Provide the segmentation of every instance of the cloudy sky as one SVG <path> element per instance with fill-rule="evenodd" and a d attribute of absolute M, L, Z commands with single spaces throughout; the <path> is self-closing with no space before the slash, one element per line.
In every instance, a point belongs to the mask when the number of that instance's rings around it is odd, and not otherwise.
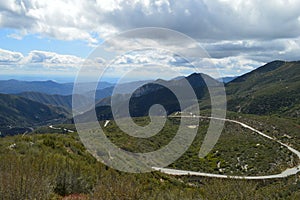
<path fill-rule="evenodd" d="M 102 69 L 110 62 L 107 55 L 89 56 L 97 46 L 123 32 L 138 28 L 149 27 L 158 27 L 170 29 L 184 34 L 192 38 L 209 54 L 209 58 L 203 58 L 192 55 L 192 63 L 188 63 L 176 54 L 177 47 L 183 44 L 175 41 L 167 42 L 169 38 L 153 35 L 149 38 L 139 38 L 140 43 L 155 44 L 162 49 L 169 49 L 171 45 L 173 53 L 165 53 L 161 50 L 154 50 L 138 51 L 114 58 L 113 65 L 107 73 L 107 77 L 115 78 L 122 75 L 125 69 L 136 65 L 151 66 L 146 72 L 159 70 L 158 64 L 166 66 L 182 74 L 186 74 L 191 72 L 189 64 L 201 65 L 206 69 L 214 67 L 218 68 L 221 76 L 232 76 L 242 74 L 273 60 L 300 60 L 300 0 L 274 0 L 270 1 L 248 0 L 148 0 L 141 1 L 135 0 L 53 0 L 49 1 L 31 0 L 6 0 L 0 2 L 0 75 L 1 79 L 17 76 L 22 77 L 31 77 L 35 76 L 55 78 L 60 77 L 66 78 L 74 77 L 82 64 L 92 71 Z M 109 46 L 116 51 L 120 48 L 131 44 L 123 40 L 119 40 Z M 207 71 L 211 76 L 219 76 L 217 74 Z"/>

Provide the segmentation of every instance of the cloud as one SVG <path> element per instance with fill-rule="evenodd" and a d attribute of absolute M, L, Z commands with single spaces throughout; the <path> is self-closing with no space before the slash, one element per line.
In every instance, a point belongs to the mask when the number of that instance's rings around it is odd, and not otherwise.
<path fill-rule="evenodd" d="M 18 1 L 9 0 L 0 2 L 0 27 L 20 30 L 20 35 L 19 37 L 28 34 L 39 34 L 42 36 L 50 37 L 62 40 L 75 40 L 77 39 L 84 40 L 90 43 L 94 43 L 98 41 L 94 38 L 93 38 L 90 32 L 91 28 L 92 16 L 87 20 L 87 14 L 83 14 L 88 10 L 84 9 L 83 1 L 78 0 L 70 1 L 72 0 L 59 1 L 61 0 L 45 1 L 30 0 Z M 18 38 L 17 34 L 13 36 Z"/>
<path fill-rule="evenodd" d="M 0 2 L 0 28 L 11 28 L 17 32 L 8 36 L 19 39 L 29 34 L 36 34 L 40 37 L 53 38 L 60 40 L 84 40 L 88 45 L 95 46 L 104 39 L 109 38 L 117 33 L 135 28 L 152 27 L 159 27 L 172 29 L 183 33 L 197 40 L 211 56 L 214 64 L 225 72 L 225 68 L 231 73 L 237 73 L 244 72 L 267 62 L 278 59 L 287 60 L 299 60 L 300 50 L 300 17 L 299 10 L 300 0 L 291 0 L 287 1 L 281 0 L 266 1 L 254 0 L 187 0 L 183 1 L 173 0 L 146 0 L 142 1 L 114 0 L 109 1 L 91 0 L 54 0 L 50 1 L 28 0 L 8 0 Z M 2 50 L 0 56 L 0 64 L 7 63 L 28 66 L 41 66 L 46 68 L 63 70 L 68 69 L 76 70 L 83 59 L 68 55 L 61 55 L 49 52 L 33 51 L 26 56 L 13 52 L 6 52 Z M 117 52 L 141 47 L 154 46 L 158 48 L 166 47 L 175 53 L 190 52 L 191 57 L 200 55 L 192 55 L 196 47 L 171 35 L 165 36 L 154 32 L 148 34 L 147 38 L 135 38 L 136 44 L 125 38 L 118 37 L 109 41 L 108 50 Z M 119 68 L 123 65 L 148 63 L 157 60 L 170 66 L 176 66 L 183 71 L 188 70 L 188 65 L 184 59 L 155 54 L 156 57 L 137 55 L 128 55 L 120 60 Z M 94 58 L 88 65 L 95 69 L 103 67 L 105 61 Z M 197 63 L 205 63 L 203 59 Z M 205 57 L 205 52 L 199 57 Z"/>
<path fill-rule="evenodd" d="M 216 1 L 202 0 L 189 0 L 185 1 L 165 0 L 128 1 L 124 0 L 107 1 L 93 0 L 84 1 L 78 0 L 59 0 L 47 1 L 27 0 L 17 1 L 9 0 L 0 2 L 0 26 L 24 30 L 28 33 L 37 33 L 59 39 L 64 39 L 68 40 L 81 39 L 93 43 L 98 40 L 93 33 L 97 33 L 102 37 L 109 34 L 134 28 L 138 28 L 148 26 L 155 26 L 169 28 L 179 31 L 198 39 L 219 39 L 223 40 L 234 39 L 266 39 L 293 38 L 298 36 L 300 31 L 300 25 L 298 8 L 300 7 L 300 1 L 293 0 L 289 1 L 276 0 L 272 1 L 246 0 L 220 0 Z"/>
<path fill-rule="evenodd" d="M 216 78 L 220 77 L 240 75 L 261 66 L 266 63 L 249 59 L 241 55 L 221 58 L 197 57 L 191 58 L 188 60 L 172 52 L 160 49 L 150 49 L 146 50 L 142 50 L 129 52 L 118 57 L 108 66 L 105 76 L 119 77 L 121 75 L 125 75 L 131 77 L 135 76 L 142 79 L 157 78 L 163 78 L 168 79 L 173 78 L 176 76 L 185 76 L 195 72 L 199 72 L 204 73 Z"/>
<path fill-rule="evenodd" d="M 31 51 L 28 55 L 24 55 L 19 52 L 14 52 L 2 49 L 0 49 L 0 65 L 3 67 L 1 68 L 7 70 L 10 72 L 14 71 L 17 72 L 33 72 L 31 73 L 48 72 L 56 73 L 58 74 L 63 71 L 64 72 L 77 73 L 81 66 L 86 66 L 92 69 L 96 70 L 99 65 L 104 67 L 105 60 L 98 57 L 92 60 L 86 60 L 82 58 L 76 56 L 70 55 L 66 55 L 58 54 L 54 52 L 41 51 L 35 50 Z M 1 72 L 4 73 L 4 71 Z"/>
<path fill-rule="evenodd" d="M 202 45 L 209 53 L 211 57 L 216 58 L 222 58 L 238 56 L 242 56 L 261 62 L 268 62 L 280 59 L 285 60 L 289 60 L 291 61 L 299 59 L 300 47 L 300 38 L 296 38 L 294 39 L 287 39 L 265 40 L 246 40 L 220 41 L 209 43 L 203 43 Z"/>
<path fill-rule="evenodd" d="M 134 1 L 134 3 L 127 1 L 122 1 L 119 6 L 122 9 L 116 9 L 112 12 L 106 12 L 102 15 L 104 20 L 120 30 L 125 30 L 133 28 L 148 26 L 159 26 L 176 30 L 198 39 L 215 39 L 219 40 L 234 39 L 270 39 L 295 37 L 299 36 L 300 24 L 298 19 L 299 15 L 298 9 L 300 6 L 300 1 L 285 1 L 279 0 L 262 2 L 258 0 L 213 1 L 205 0 L 196 0 L 180 1 L 170 0 L 168 1 L 160 1 L 160 3 L 155 3 L 158 1 Z M 279 26 L 282 28 L 277 28 Z"/>
<path fill-rule="evenodd" d="M 237 56 L 221 58 L 194 58 L 189 60 L 189 61 L 179 55 L 172 52 L 161 49 L 151 49 L 128 52 L 127 53 L 117 57 L 111 61 L 107 61 L 100 57 L 93 57 L 86 59 L 70 55 L 63 55 L 51 52 L 33 50 L 28 55 L 24 55 L 21 53 L 0 49 L 0 64 L 2 67 L 2 73 L 9 72 L 34 73 L 32 74 L 47 73 L 61 75 L 61 73 L 67 73 L 75 75 L 79 71 L 81 66 L 84 76 L 95 76 L 100 75 L 100 72 L 104 71 L 103 77 L 112 77 L 119 78 L 123 75 L 128 76 L 129 80 L 140 79 L 145 79 L 162 78 L 169 79 L 181 75 L 188 75 L 194 72 L 200 72 L 205 73 L 214 77 L 229 76 L 241 74 L 260 66 L 264 63 L 251 60 L 241 56 Z"/>
<path fill-rule="evenodd" d="M 209 60 L 213 65 L 216 68 L 214 69 L 218 69 L 219 73 L 222 76 L 220 77 L 232 76 L 241 75 L 248 72 L 253 70 L 256 68 L 265 64 L 264 62 L 260 62 L 252 60 L 253 59 L 248 59 L 242 56 L 236 56 L 232 57 L 229 57 L 218 59 L 213 58 Z"/>
<path fill-rule="evenodd" d="M 23 59 L 23 55 L 21 53 L 17 52 L 10 51 L 2 49 L 0 49 L 0 65 L 13 64 L 18 62 L 22 60 Z"/>
<path fill-rule="evenodd" d="M 62 55 L 52 52 L 41 51 L 33 50 L 35 51 L 31 51 L 28 56 L 24 58 L 22 62 L 26 64 L 35 64 L 39 63 L 51 65 L 59 65 L 57 64 L 66 65 L 77 65 L 83 62 L 84 60 L 81 58 L 75 56 L 69 55 Z"/>

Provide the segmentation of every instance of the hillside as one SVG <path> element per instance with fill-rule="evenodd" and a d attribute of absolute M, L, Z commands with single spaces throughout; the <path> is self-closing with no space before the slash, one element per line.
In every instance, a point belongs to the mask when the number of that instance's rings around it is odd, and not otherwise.
<path fill-rule="evenodd" d="M 72 107 L 72 96 L 70 95 L 51 95 L 43 93 L 35 92 L 23 92 L 15 95 L 19 96 L 35 101 L 45 104 L 56 106 L 67 107 L 65 108 L 71 109 Z"/>
<path fill-rule="evenodd" d="M 123 112 L 125 106 L 127 106 L 126 102 L 129 100 L 129 109 L 131 116 L 136 117 L 143 116 L 147 116 L 149 110 L 152 105 L 157 104 L 163 105 L 167 112 L 168 115 L 176 111 L 179 111 L 197 102 L 197 100 L 202 98 L 207 92 L 206 82 L 213 87 L 217 87 L 221 84 L 219 82 L 207 75 L 194 73 L 189 76 L 185 78 L 174 79 L 167 81 L 160 79 L 150 83 L 145 84 L 134 91 L 131 98 L 129 95 L 117 95 L 116 111 L 118 110 L 117 116 L 121 117 L 125 115 Z M 111 118 L 110 103 L 111 98 L 106 98 L 99 102 L 96 107 L 97 117 L 98 115 L 99 120 L 109 119 Z M 184 98 L 182 100 L 186 106 L 186 107 L 180 109 L 179 103 L 176 97 L 170 89 L 174 88 L 178 90 Z M 192 97 L 187 92 L 187 87 L 185 84 L 188 80 L 189 85 L 194 89 L 197 99 L 192 99 Z M 85 118 L 83 113 L 81 117 Z M 163 83 L 166 87 L 162 86 Z"/>
<path fill-rule="evenodd" d="M 67 111 L 62 108 L 45 105 L 25 98 L 12 95 L 0 94 L 0 128 L 3 134 L 13 128 L 19 127 L 24 127 L 33 126 L 56 122 L 56 123 L 65 120 L 67 117 Z"/>
<path fill-rule="evenodd" d="M 37 125 L 46 125 L 38 128 L 31 134 L 1 138 L 0 145 L 0 196 L 6 199 L 76 199 L 76 197 L 84 199 L 219 199 L 265 199 L 299 199 L 299 191 L 300 183 L 296 176 L 280 179 L 251 181 L 184 176 L 172 176 L 156 172 L 137 174 L 123 173 L 105 166 L 92 157 L 82 144 L 76 132 L 66 132 L 65 129 L 76 130 L 73 124 L 66 124 L 54 125 L 54 129 L 47 125 L 64 120 L 66 116 L 65 109 L 46 105 L 18 96 L 0 94 L 0 128 L 5 128 L 17 126 L 29 127 Z M 205 158 L 199 158 L 198 153 L 209 124 L 209 120 L 203 119 L 196 125 L 199 129 L 196 137 L 192 144 L 182 156 L 168 167 L 174 169 L 189 170 L 228 175 L 265 175 L 278 173 L 289 167 L 294 166 L 300 162 L 291 152 L 272 140 L 268 140 L 241 126 L 226 122 L 222 134 L 213 150 Z M 230 109 L 248 113 L 254 112 L 249 105 L 258 105 L 260 109 L 267 105 L 276 106 L 258 98 L 273 98 L 275 102 L 279 101 L 286 102 L 283 98 L 290 96 L 292 104 L 287 106 L 286 111 L 273 107 L 265 107 L 273 110 L 264 114 L 275 113 L 288 115 L 297 110 L 299 90 L 299 62 L 286 63 L 279 61 L 268 64 L 238 78 L 226 85 Z M 144 85 L 135 91 L 130 101 L 130 111 L 134 121 L 141 126 L 149 125 L 149 118 L 137 116 L 146 116 L 150 106 L 157 103 L 164 105 L 168 113 L 180 110 L 177 100 L 174 95 L 168 88 L 178 88 L 185 92 L 183 77 L 166 81 L 160 79 Z M 131 152 L 150 152 L 158 149 L 168 144 L 174 136 L 180 123 L 179 119 L 169 117 L 163 129 L 155 136 L 148 138 L 140 138 L 132 137 L 121 131 L 112 119 L 104 128 L 105 121 L 99 122 L 107 136 L 118 147 Z M 243 122 L 299 150 L 299 124 L 296 120 L 273 116 L 262 116 L 228 112 L 227 118 Z M 213 87 L 218 87 L 220 83 L 205 74 L 193 74 L 185 78 L 196 92 L 199 101 L 205 102 L 207 95 L 207 89 L 204 79 Z M 30 92 L 21 94 L 44 103 L 70 106 L 70 96 L 52 95 Z M 110 98 L 106 98 L 98 103 L 96 110 L 99 119 L 111 119 Z M 119 94 L 119 107 L 125 106 L 124 99 L 129 95 Z M 183 125 L 187 131 L 194 127 L 189 123 Z M 189 96 L 185 96 L 184 101 L 189 101 Z M 160 83 L 166 84 L 167 88 L 160 85 Z M 261 109 L 257 114 L 262 114 Z"/>
<path fill-rule="evenodd" d="M 228 102 L 228 110 L 246 113 L 263 115 L 276 114 L 294 117 L 300 117 L 300 61 L 295 62 L 273 61 L 255 70 L 237 78 L 227 84 L 226 87 Z"/>
<path fill-rule="evenodd" d="M 207 92 L 207 88 L 206 83 L 211 87 L 217 87 L 221 84 L 209 76 L 204 74 L 194 73 L 184 78 L 178 79 L 174 79 L 169 81 L 165 81 L 160 79 L 152 83 L 147 84 L 141 87 L 134 92 L 130 101 L 130 109 L 131 116 L 135 117 L 148 115 L 148 111 L 152 105 L 157 104 L 163 105 L 166 110 L 168 114 L 185 109 L 194 103 L 199 99 L 203 98 Z M 176 97 L 170 89 L 175 89 L 180 92 L 180 95 L 184 98 L 180 100 L 187 106 L 180 108 L 178 99 Z M 194 99 L 188 91 L 188 87 L 185 85 L 186 81 L 187 81 L 194 91 L 197 99 Z M 166 85 L 166 87 L 160 86 L 162 84 Z M 123 107 L 125 105 L 119 104 Z"/>
<path fill-rule="evenodd" d="M 70 112 L 72 109 L 72 95 L 51 95 L 43 93 L 35 92 L 23 92 L 15 95 L 20 96 L 34 101 L 53 106 L 63 107 L 69 110 Z M 82 106 L 86 106 L 87 102 L 86 98 L 84 96 L 75 94 L 74 98 L 78 98 L 82 100 L 81 101 Z"/>
<path fill-rule="evenodd" d="M 4 199 L 299 199 L 299 189 L 300 183 L 297 175 L 283 179 L 261 180 L 254 181 L 208 178 L 202 177 L 165 175 L 159 172 L 143 173 L 125 173 L 112 169 L 97 161 L 85 148 L 82 144 L 77 133 L 59 134 L 46 134 L 55 131 L 47 126 L 36 131 L 43 134 L 30 134 L 23 136 L 4 137 L 0 141 L 0 196 Z M 174 168 L 210 171 L 215 173 L 236 174 L 254 174 L 258 173 L 267 174 L 285 169 L 288 165 L 293 164 L 289 162 L 292 158 L 289 152 L 269 140 L 257 137 L 250 131 L 244 132 L 242 127 L 237 127 L 232 124 L 227 124 L 223 134 L 215 148 L 210 154 L 203 159 L 198 158 L 198 153 L 208 122 L 202 121 L 195 141 L 183 156 L 170 166 Z M 107 136 L 120 148 L 131 151 L 146 152 L 159 148 L 163 145 L 168 144 L 176 132 L 179 120 L 170 118 L 163 129 L 159 134 L 147 139 L 131 137 L 119 130 L 112 120 L 105 129 Z M 231 113 L 228 117 L 239 120 L 268 132 L 272 136 L 282 137 L 284 142 L 289 141 L 299 149 L 298 127 L 294 122 L 274 117 L 264 117 Z M 135 121 L 141 125 L 149 124 L 148 118 L 136 118 Z M 56 127 L 72 129 L 72 125 L 57 125 Z M 281 133 L 287 133 L 292 139 L 288 139 Z M 220 171 L 219 166 L 226 171 Z M 99 122 L 102 127 L 104 122 Z"/>

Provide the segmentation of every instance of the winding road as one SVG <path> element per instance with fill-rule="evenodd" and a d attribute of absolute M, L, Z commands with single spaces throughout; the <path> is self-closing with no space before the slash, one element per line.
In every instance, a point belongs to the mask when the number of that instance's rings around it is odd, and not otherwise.
<path fill-rule="evenodd" d="M 285 178 L 289 176 L 297 174 L 300 170 L 300 165 L 297 166 L 292 168 L 289 168 L 282 172 L 278 174 L 259 176 L 236 176 L 226 175 L 207 173 L 191 171 L 183 170 L 179 170 L 167 168 L 152 167 L 154 170 L 159 171 L 166 174 L 173 175 L 184 175 L 203 176 L 208 177 L 223 178 L 240 179 L 255 180 L 268 179 Z M 234 120 L 218 118 L 213 117 L 197 116 L 193 115 L 195 116 L 172 116 L 170 117 L 177 118 L 186 117 L 190 118 L 195 117 L 207 119 L 212 119 L 225 121 L 235 123 L 240 125 L 253 131 L 262 136 L 266 138 L 274 141 L 289 149 L 292 152 L 297 155 L 300 160 L 300 152 L 297 150 L 286 144 L 285 144 L 278 140 L 269 136 L 254 128 L 241 122 Z"/>
<path fill-rule="evenodd" d="M 61 130 L 69 132 L 69 133 L 73 133 L 75 131 L 71 130 L 64 128 L 59 128 L 55 127 L 52 125 L 50 125 L 49 128 L 55 130 Z"/>

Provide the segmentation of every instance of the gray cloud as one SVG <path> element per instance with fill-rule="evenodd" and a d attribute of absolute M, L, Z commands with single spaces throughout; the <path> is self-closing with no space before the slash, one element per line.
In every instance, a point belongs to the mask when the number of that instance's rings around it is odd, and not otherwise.
<path fill-rule="evenodd" d="M 51 1 L 42 2 L 30 0 L 24 0 L 14 1 L 10 0 L 0 2 L 0 27 L 9 27 L 19 29 L 28 29 L 28 33 L 33 32 L 43 33 L 60 39 L 64 38 L 71 39 L 83 39 L 92 40 L 93 37 L 91 32 L 97 32 L 101 35 L 105 35 L 115 31 L 119 31 L 148 26 L 155 26 L 169 28 L 179 31 L 198 39 L 236 40 L 241 39 L 264 39 L 293 38 L 299 36 L 300 28 L 299 12 L 300 2 L 296 0 L 292 1 L 272 0 L 274 1 L 246 0 L 222 0 L 217 1 L 203 0 L 189 0 L 185 1 L 167 0 L 127 1 L 108 1 L 106 2 L 94 0 L 82 1 L 77 0 Z M 71 31 L 75 31 L 72 35 Z"/>
<path fill-rule="evenodd" d="M 299 12 L 300 0 L 291 0 L 287 1 L 281 0 L 264 1 L 256 0 L 188 0 L 184 1 L 172 0 L 161 0 L 133 1 L 121 0 L 111 1 L 89 0 L 85 1 L 77 0 L 43 1 L 27 0 L 8 0 L 0 2 L 0 28 L 12 28 L 19 31 L 19 35 L 11 36 L 18 38 L 30 34 L 37 34 L 44 37 L 50 37 L 62 40 L 83 40 L 92 45 L 96 45 L 99 40 L 116 33 L 134 28 L 138 28 L 150 26 L 169 28 L 181 32 L 198 40 L 221 68 L 223 64 L 240 70 L 254 68 L 263 63 L 278 59 L 289 60 L 299 60 L 300 50 L 300 16 Z M 41 61 L 53 64 L 63 62 L 63 57 L 56 57 L 46 58 L 36 52 L 30 52 L 35 55 L 30 58 L 32 63 Z M 171 45 L 175 46 L 181 42 L 169 44 L 167 38 L 163 38 L 158 34 L 149 34 L 153 37 L 157 37 L 165 45 Z M 7 59 L 20 59 L 15 57 L 3 56 Z M 125 47 L 127 42 L 123 42 Z M 243 60 L 238 63 L 238 59 Z"/>
<path fill-rule="evenodd" d="M 122 30 L 132 28 L 148 26 L 159 26 L 176 30 L 184 33 L 195 38 L 204 39 L 219 39 L 223 40 L 228 39 L 270 39 L 295 37 L 299 36 L 300 27 L 300 23 L 298 19 L 299 13 L 300 1 L 283 1 L 279 0 L 271 1 L 261 1 L 257 0 L 251 1 L 247 0 L 223 1 L 194 0 L 184 1 L 177 1 L 173 0 L 165 1 L 151 1 L 147 4 L 140 2 L 135 3 L 124 1 L 120 4 L 121 9 L 116 9 L 112 12 L 107 12 L 103 14 L 105 21 Z M 161 2 L 159 5 L 154 2 Z"/>

